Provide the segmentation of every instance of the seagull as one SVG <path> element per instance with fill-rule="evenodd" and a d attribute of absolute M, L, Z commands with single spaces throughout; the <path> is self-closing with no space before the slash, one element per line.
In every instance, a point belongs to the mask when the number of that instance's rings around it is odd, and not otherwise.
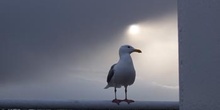
<path fill-rule="evenodd" d="M 135 80 L 135 76 L 136 76 L 135 70 L 132 59 L 130 55 L 130 54 L 134 52 L 141 53 L 143 52 L 139 49 L 136 49 L 133 47 L 129 45 L 122 45 L 119 49 L 119 57 L 120 57 L 119 61 L 115 64 L 112 65 L 108 73 L 107 80 L 107 86 L 103 89 L 106 89 L 110 87 L 114 87 L 115 99 L 112 100 L 112 102 L 118 104 L 122 101 L 124 101 L 128 103 L 129 104 L 135 101 L 127 99 L 127 87 L 133 84 Z M 125 90 L 125 99 L 123 100 L 119 100 L 116 95 L 117 89 L 115 88 L 121 88 L 119 87 L 124 86 Z"/>

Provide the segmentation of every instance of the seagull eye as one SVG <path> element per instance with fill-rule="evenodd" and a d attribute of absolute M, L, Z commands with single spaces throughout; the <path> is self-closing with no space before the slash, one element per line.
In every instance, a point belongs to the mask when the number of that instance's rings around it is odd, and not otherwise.
<path fill-rule="evenodd" d="M 131 48 L 131 46 L 127 46 L 127 48 Z"/>

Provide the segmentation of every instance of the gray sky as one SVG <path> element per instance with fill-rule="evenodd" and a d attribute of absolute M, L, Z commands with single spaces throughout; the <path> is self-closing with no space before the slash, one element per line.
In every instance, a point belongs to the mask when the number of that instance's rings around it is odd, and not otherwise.
<path fill-rule="evenodd" d="M 0 99 L 61 99 L 109 100 L 113 99 L 113 89 L 103 90 L 106 83 L 106 77 L 111 65 L 118 61 L 118 49 L 120 45 L 126 44 L 130 44 L 143 50 L 143 54 L 133 54 L 132 56 L 136 66 L 137 76 L 136 83 L 128 89 L 131 98 L 138 100 L 178 100 L 178 85 L 177 56 L 177 12 L 176 0 L 45 0 L 24 0 L 20 1 L 4 0 L 0 0 L 0 11 L 1 15 L 0 20 L 0 48 L 1 52 L 0 57 L 0 76 Z M 130 24 L 141 24 L 144 30 L 140 36 L 144 36 L 141 40 L 130 38 L 124 33 Z M 118 93 L 119 97 L 124 98 L 123 88 Z M 151 36 L 152 38 L 146 37 Z"/>

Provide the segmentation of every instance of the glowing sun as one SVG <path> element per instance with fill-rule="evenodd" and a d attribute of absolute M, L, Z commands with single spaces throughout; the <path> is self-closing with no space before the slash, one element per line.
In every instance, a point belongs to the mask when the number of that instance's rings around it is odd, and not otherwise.
<path fill-rule="evenodd" d="M 129 34 L 132 35 L 136 35 L 140 33 L 140 26 L 135 24 L 131 25 L 130 24 L 128 31 Z"/>

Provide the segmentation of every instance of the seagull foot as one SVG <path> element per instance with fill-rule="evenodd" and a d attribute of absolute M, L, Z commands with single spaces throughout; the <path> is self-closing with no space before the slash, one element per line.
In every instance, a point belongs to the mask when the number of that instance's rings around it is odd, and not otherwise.
<path fill-rule="evenodd" d="M 113 99 L 112 102 L 118 104 L 119 105 L 122 100 L 117 99 Z"/>
<path fill-rule="evenodd" d="M 128 99 L 123 99 L 125 100 L 121 100 L 127 102 L 129 104 L 135 102 L 134 100 Z"/>

